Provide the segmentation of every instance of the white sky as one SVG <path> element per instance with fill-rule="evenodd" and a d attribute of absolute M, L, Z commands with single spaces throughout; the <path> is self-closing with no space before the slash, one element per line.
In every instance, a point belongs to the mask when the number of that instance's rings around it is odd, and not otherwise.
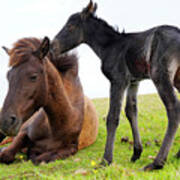
<path fill-rule="evenodd" d="M 6 45 L 4 46 L 10 47 L 17 40 L 24 37 L 37 37 L 42 38 L 46 35 L 52 39 L 60 30 L 68 18 L 71 14 L 81 10 L 88 4 L 89 0 L 15 0 L 1 0 L 0 5 L 0 46 Z M 107 21 L 111 25 L 118 26 L 120 31 L 125 28 L 126 32 L 138 31 L 142 31 L 158 25 L 167 24 L 175 25 L 180 27 L 180 0 L 152 0 L 148 1 L 142 0 L 134 0 L 136 1 L 128 0 L 123 1 L 117 0 L 96 0 L 98 5 L 97 16 L 102 18 Z M 109 82 L 103 75 L 100 70 L 100 60 L 87 45 L 81 45 L 77 50 L 80 58 L 79 62 L 80 66 L 80 77 L 84 88 L 85 94 L 92 98 L 97 97 L 109 97 Z M 7 65 L 8 63 L 8 57 L 3 50 L 0 49 L 0 105 L 1 107 L 7 92 L 8 86 L 6 79 L 6 73 L 8 69 Z M 142 81 L 140 88 L 139 93 L 148 93 L 155 92 L 155 88 L 150 81 Z"/>

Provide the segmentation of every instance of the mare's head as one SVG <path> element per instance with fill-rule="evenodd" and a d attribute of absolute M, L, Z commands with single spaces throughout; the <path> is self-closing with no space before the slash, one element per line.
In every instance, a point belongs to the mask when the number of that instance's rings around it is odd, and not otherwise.
<path fill-rule="evenodd" d="M 47 79 L 45 70 L 44 61 L 47 57 L 46 56 L 49 50 L 49 39 L 45 38 L 42 42 L 40 40 L 33 38 L 25 38 L 16 42 L 11 50 L 4 48 L 8 54 L 10 59 L 9 62 L 10 69 L 7 74 L 7 78 L 9 83 L 9 89 L 6 97 L 4 102 L 0 117 L 0 128 L 4 134 L 11 135 L 16 135 L 19 129 L 24 122 L 36 111 L 42 106 L 46 103 L 47 97 Z"/>
<path fill-rule="evenodd" d="M 56 35 L 51 45 L 51 49 L 52 49 L 54 53 L 58 53 L 55 55 L 59 55 L 59 53 L 62 53 L 67 51 L 75 47 L 84 42 L 85 42 L 84 32 L 84 28 L 89 28 L 87 27 L 86 27 L 90 18 L 93 18 L 97 8 L 97 4 L 95 3 L 94 5 L 92 1 L 90 1 L 86 8 L 84 8 L 81 12 L 71 15 L 67 22 L 60 32 Z M 97 27 L 92 27 L 95 28 Z"/>

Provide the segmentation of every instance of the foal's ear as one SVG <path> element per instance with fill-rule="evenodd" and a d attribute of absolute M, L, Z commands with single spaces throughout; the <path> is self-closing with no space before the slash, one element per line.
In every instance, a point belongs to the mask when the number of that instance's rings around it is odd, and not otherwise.
<path fill-rule="evenodd" d="M 48 37 L 45 37 L 42 41 L 42 42 L 39 48 L 34 52 L 33 51 L 33 55 L 34 55 L 40 59 L 41 60 L 46 56 L 49 51 L 50 45 L 50 41 Z"/>
<path fill-rule="evenodd" d="M 3 48 L 5 52 L 9 55 L 10 55 L 10 49 L 4 46 L 2 46 L 2 50 Z"/>
<path fill-rule="evenodd" d="M 81 14 L 81 16 L 83 19 L 87 18 L 90 14 L 94 15 L 97 9 L 97 3 L 95 3 L 93 4 L 92 0 L 90 0 L 90 1 L 86 8 L 84 8 Z"/>

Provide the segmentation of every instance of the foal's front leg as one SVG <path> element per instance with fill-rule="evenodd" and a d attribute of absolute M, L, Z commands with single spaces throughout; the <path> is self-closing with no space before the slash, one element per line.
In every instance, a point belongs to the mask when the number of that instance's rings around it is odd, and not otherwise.
<path fill-rule="evenodd" d="M 131 161 L 135 162 L 136 160 L 140 158 L 142 151 L 143 148 L 142 147 L 141 141 L 138 128 L 137 115 L 137 94 L 139 82 L 132 82 L 128 88 L 126 102 L 126 107 L 125 109 L 126 115 L 130 123 L 132 131 L 134 142 L 134 152 L 131 158 Z"/>
<path fill-rule="evenodd" d="M 123 78 L 122 82 L 116 83 L 111 83 L 110 98 L 110 107 L 108 115 L 106 124 L 107 130 L 107 136 L 105 150 L 103 159 L 101 163 L 102 165 L 111 164 L 113 156 L 113 151 L 114 141 L 115 137 L 116 129 L 119 123 L 119 118 L 124 92 L 127 86 L 127 82 L 124 77 L 124 80 Z"/>

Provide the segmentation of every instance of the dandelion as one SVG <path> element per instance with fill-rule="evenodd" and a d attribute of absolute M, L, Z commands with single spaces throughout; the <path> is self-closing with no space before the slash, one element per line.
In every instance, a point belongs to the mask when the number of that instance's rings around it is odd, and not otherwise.
<path fill-rule="evenodd" d="M 95 174 L 98 172 L 95 168 L 93 171 L 94 175 Z"/>
<path fill-rule="evenodd" d="M 19 158 L 22 159 L 23 159 L 23 155 L 20 155 Z"/>
<path fill-rule="evenodd" d="M 92 160 L 91 162 L 91 166 L 95 166 L 96 164 L 96 162 Z"/>

